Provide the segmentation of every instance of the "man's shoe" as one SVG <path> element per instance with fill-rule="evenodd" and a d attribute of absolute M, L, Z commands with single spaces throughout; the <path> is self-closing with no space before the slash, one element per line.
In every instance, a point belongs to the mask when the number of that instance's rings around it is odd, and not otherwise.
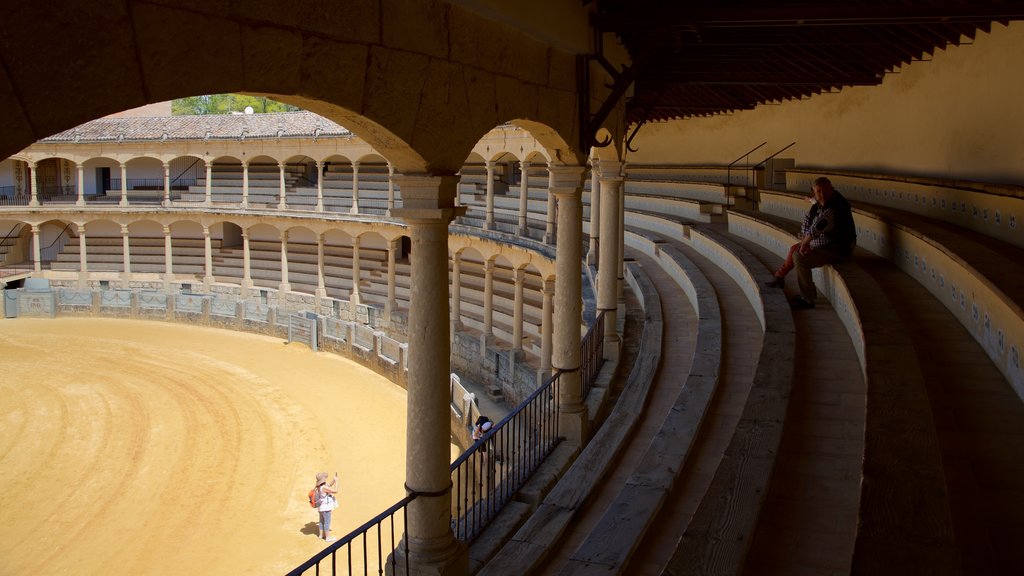
<path fill-rule="evenodd" d="M 771 281 L 765 282 L 765 286 L 773 288 L 782 288 L 784 285 L 784 277 L 777 276 L 773 276 L 773 278 Z"/>
<path fill-rule="evenodd" d="M 790 302 L 790 306 L 792 310 L 800 310 L 811 309 L 815 308 L 815 304 L 813 301 L 809 301 L 805 299 L 801 296 L 795 296 Z"/>

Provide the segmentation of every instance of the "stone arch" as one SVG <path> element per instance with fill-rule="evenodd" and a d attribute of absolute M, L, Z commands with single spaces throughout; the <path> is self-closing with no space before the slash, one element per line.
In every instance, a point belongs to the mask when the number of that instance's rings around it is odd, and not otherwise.
<path fill-rule="evenodd" d="M 314 19 L 276 4 L 218 6 L 132 3 L 118 9 L 86 3 L 62 2 L 58 8 L 66 17 L 60 34 L 49 33 L 44 23 L 53 21 L 42 8 L 21 10 L 4 19 L 0 32 L 8 39 L 6 79 L 22 105 L 6 106 L 2 123 L 7 128 L 0 137 L 0 156 L 5 157 L 36 140 L 102 116 L 145 104 L 198 94 L 237 92 L 267 95 L 328 117 L 365 138 L 403 173 L 454 174 L 479 135 L 506 118 L 527 118 L 550 124 L 563 142 L 573 140 L 575 115 L 564 111 L 575 102 L 575 53 L 512 30 L 508 25 L 447 2 L 416 4 L 389 0 L 379 3 L 337 4 Z M 478 37 L 502 38 L 500 59 L 480 42 L 464 41 L 468 30 Z M 186 41 L 168 38 L 167 29 L 191 30 Z M 422 23 L 423 34 L 406 34 L 410 21 Z M 63 102 L 67 93 L 77 94 L 75 107 Z M 567 162 L 570 148 L 559 149 L 558 161 Z M 107 81 L 95 83 L 99 71 Z"/>

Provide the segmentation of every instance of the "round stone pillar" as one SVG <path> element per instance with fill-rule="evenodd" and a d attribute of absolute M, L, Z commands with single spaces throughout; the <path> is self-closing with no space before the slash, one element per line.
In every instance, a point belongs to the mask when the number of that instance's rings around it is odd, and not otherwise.
<path fill-rule="evenodd" d="M 552 346 L 553 334 L 553 301 L 554 291 L 553 280 L 547 279 L 543 279 L 541 291 L 543 296 L 542 311 L 542 317 L 541 358 L 541 381 L 545 380 L 552 374 L 551 367 Z"/>
<path fill-rule="evenodd" d="M 595 158 L 592 160 L 590 205 L 589 222 L 589 242 L 587 259 L 587 263 L 590 264 L 599 259 L 598 253 L 600 241 L 601 201 L 601 187 L 599 175 L 600 161 Z"/>
<path fill-rule="evenodd" d="M 163 228 L 164 241 L 165 261 L 164 286 L 165 290 L 169 290 L 173 275 L 173 250 L 171 230 L 170 226 L 166 225 Z"/>
<path fill-rule="evenodd" d="M 519 210 L 518 219 L 519 235 L 526 236 L 528 231 L 528 221 L 527 217 L 528 211 L 529 181 L 529 176 L 530 162 L 524 160 L 521 164 L 521 176 L 520 187 Z"/>
<path fill-rule="evenodd" d="M 525 269 L 521 268 L 517 268 L 513 270 L 514 284 L 513 332 L 512 350 L 516 351 L 522 351 L 523 329 L 523 310 Z"/>
<path fill-rule="evenodd" d="M 582 245 L 582 206 L 581 199 L 583 167 L 575 166 L 551 166 L 550 171 L 550 191 L 557 196 L 558 208 L 556 255 L 556 280 L 554 300 L 554 326 L 552 360 L 552 370 L 562 372 L 559 385 L 559 434 L 569 441 L 582 446 L 588 437 L 588 422 L 587 407 L 582 396 L 581 363 L 582 288 L 581 275 Z"/>
<path fill-rule="evenodd" d="M 84 165 L 81 163 L 77 163 L 77 195 L 76 206 L 85 206 L 84 191 L 85 193 Z"/>
<path fill-rule="evenodd" d="M 79 250 L 80 254 L 79 258 L 80 262 L 80 269 L 78 286 L 85 289 L 88 285 L 88 271 L 87 252 L 86 229 L 84 224 L 79 223 L 75 225 L 79 241 Z"/>
<path fill-rule="evenodd" d="M 167 207 L 171 206 L 170 190 L 171 186 L 170 179 L 170 163 L 163 163 L 163 193 L 162 206 Z"/>
<path fill-rule="evenodd" d="M 616 210 L 605 210 L 600 219 L 600 236 L 606 240 L 600 244 L 598 275 L 598 311 L 604 313 L 604 359 L 617 361 L 619 357 L 620 340 L 617 330 L 618 293 L 618 273 L 621 256 L 618 252 L 619 246 L 617 239 L 622 233 L 618 227 L 620 221 Z M 618 206 L 623 181 L 619 173 L 620 163 L 601 162 L 599 177 L 594 180 L 599 181 L 602 198 L 601 203 L 606 206 Z"/>
<path fill-rule="evenodd" d="M 455 539 L 451 527 L 450 428 L 449 387 L 450 365 L 448 264 L 448 224 L 463 210 L 453 206 L 458 179 L 455 175 L 443 177 L 404 175 L 395 178 L 402 191 L 403 208 L 393 210 L 396 216 L 406 222 L 411 240 L 407 417 L 406 490 L 418 497 L 409 504 L 407 511 L 408 530 L 393 558 L 404 565 L 407 552 L 409 573 L 415 575 L 468 575 L 468 552 L 465 544 Z M 405 566 L 400 566 L 394 573 L 403 573 Z"/>
<path fill-rule="evenodd" d="M 212 172 L 213 164 L 212 160 L 205 160 L 205 186 L 204 205 L 208 207 L 212 205 Z"/>
<path fill-rule="evenodd" d="M 492 159 L 485 162 L 486 168 L 486 206 L 484 230 L 492 230 L 494 227 L 494 177 L 495 163 Z"/>
<path fill-rule="evenodd" d="M 128 207 L 129 203 L 127 191 L 127 168 L 126 163 L 120 163 L 121 185 L 121 196 L 119 202 L 119 207 Z"/>
<path fill-rule="evenodd" d="M 285 230 L 280 232 L 280 279 L 279 292 L 282 299 L 284 294 L 290 291 L 289 270 L 288 250 L 289 232 Z"/>
<path fill-rule="evenodd" d="M 284 210 L 287 208 L 286 199 L 286 174 L 285 172 L 286 166 L 285 162 L 279 162 L 279 197 L 278 210 Z"/>

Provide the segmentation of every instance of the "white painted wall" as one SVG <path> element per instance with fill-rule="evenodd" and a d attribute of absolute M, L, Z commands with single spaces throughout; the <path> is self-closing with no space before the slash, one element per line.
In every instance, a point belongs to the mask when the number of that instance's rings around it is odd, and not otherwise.
<path fill-rule="evenodd" d="M 881 86 L 846 88 L 843 92 L 819 95 L 800 101 L 762 106 L 754 110 L 707 118 L 644 125 L 633 143 L 640 151 L 627 154 L 627 161 L 639 164 L 726 164 L 763 141 L 769 144 L 752 156 L 755 162 L 793 142 L 798 142 L 782 156 L 795 158 L 798 167 L 822 167 L 985 181 L 1024 185 L 1024 22 L 1014 22 L 1008 27 L 994 23 L 991 34 L 978 33 L 974 43 L 937 51 L 931 61 L 915 62 L 885 77 Z"/>

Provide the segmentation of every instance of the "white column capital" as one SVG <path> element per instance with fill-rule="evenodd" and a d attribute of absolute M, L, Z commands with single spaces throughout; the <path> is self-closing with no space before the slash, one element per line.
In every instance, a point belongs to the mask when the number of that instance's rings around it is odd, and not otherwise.
<path fill-rule="evenodd" d="M 164 235 L 170 235 L 171 233 L 171 227 L 168 225 L 164 225 L 163 227 L 163 231 Z"/>
<path fill-rule="evenodd" d="M 622 162 L 604 161 L 600 163 L 599 167 L 594 168 L 602 182 L 609 181 L 622 181 L 624 178 L 624 165 Z"/>
<path fill-rule="evenodd" d="M 124 237 L 125 236 L 129 235 L 129 226 L 122 223 L 121 228 L 121 233 Z"/>
<path fill-rule="evenodd" d="M 86 227 L 85 224 L 77 223 L 76 224 L 76 230 L 78 235 L 80 236 L 85 235 L 86 231 Z"/>
<path fill-rule="evenodd" d="M 559 196 L 581 195 L 583 178 L 585 171 L 585 167 L 581 166 L 549 165 L 549 191 Z"/>
<path fill-rule="evenodd" d="M 455 217 L 465 212 L 466 208 L 454 205 L 459 177 L 454 175 L 436 176 L 427 174 L 398 174 L 393 177 L 393 181 L 401 187 L 403 207 L 392 210 L 393 215 L 408 222 L 415 221 L 425 223 L 436 221 L 450 222 Z"/>

